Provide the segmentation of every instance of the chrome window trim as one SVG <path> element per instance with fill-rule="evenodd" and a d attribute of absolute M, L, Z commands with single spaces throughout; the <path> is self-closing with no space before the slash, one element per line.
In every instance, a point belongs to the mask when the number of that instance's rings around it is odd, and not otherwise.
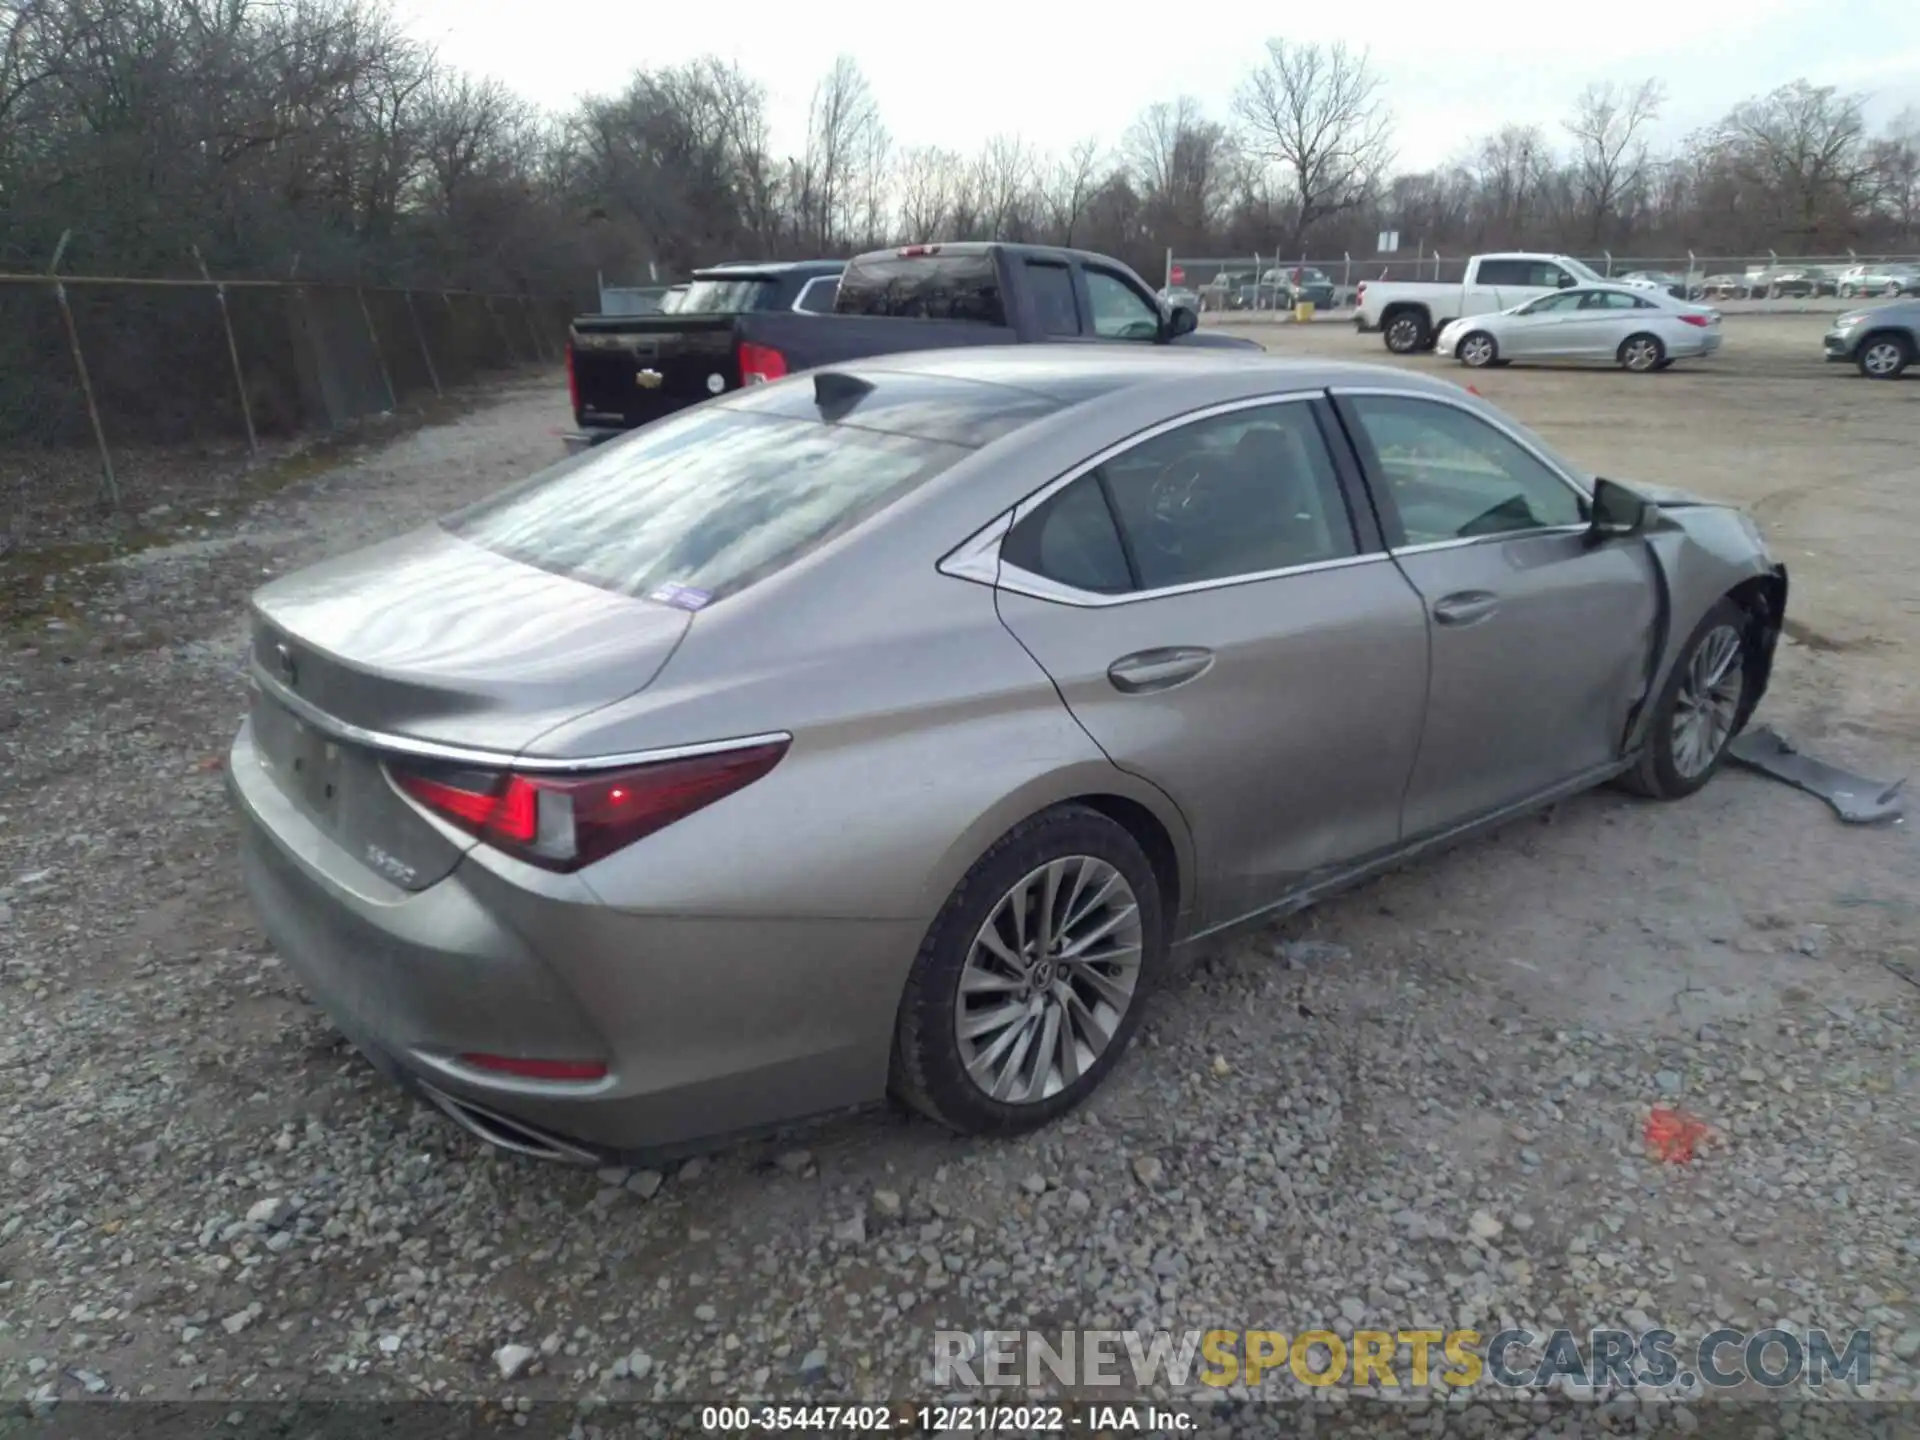
<path fill-rule="evenodd" d="M 1084 608 L 1103 608 L 1222 589 L 1368 564 L 1387 564 L 1391 558 L 1386 552 L 1371 552 L 1276 569 L 1152 589 L 1114 594 L 1084 591 L 1002 562 L 996 588 L 1041 600 Z"/>
<path fill-rule="evenodd" d="M 998 549 L 1011 529 L 1062 490 L 1110 460 L 1175 429 L 1228 414 L 1324 398 L 1325 390 L 1310 389 L 1216 402 L 1154 424 L 1107 447 L 1049 481 L 978 530 L 938 562 L 940 573 L 1047 601 L 1087 608 L 1103 608 L 1388 560 L 1387 550 L 1369 551 L 1284 568 L 1117 594 L 1086 591 L 1029 572 L 1002 561 Z M 1383 390 L 1385 394 L 1415 393 Z"/>
<path fill-rule="evenodd" d="M 1541 538 L 1561 534 L 1575 535 L 1587 533 L 1589 527 L 1583 523 L 1570 525 L 1538 527 L 1428 542 L 1393 549 L 1389 552 L 1396 557 L 1429 553 L 1526 538 Z"/>
<path fill-rule="evenodd" d="M 791 732 L 770 732 L 692 744 L 574 758 L 524 756 L 511 752 L 444 744 L 365 728 L 332 717 L 273 678 L 254 660 L 249 661 L 250 678 L 256 686 L 312 728 L 344 742 L 410 758 L 541 773 L 562 773 L 632 766 L 719 754 L 766 744 L 791 742 Z"/>

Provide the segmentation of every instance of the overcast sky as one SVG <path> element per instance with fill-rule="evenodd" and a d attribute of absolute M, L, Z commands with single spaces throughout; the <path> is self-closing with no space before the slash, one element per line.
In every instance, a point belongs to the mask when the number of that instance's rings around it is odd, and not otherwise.
<path fill-rule="evenodd" d="M 1673 139 L 1719 116 L 1740 100 L 1799 77 L 1876 95 L 1868 116 L 1878 124 L 1920 100 L 1920 0 L 1749 0 L 1712 7 L 1694 0 L 1613 0 L 1605 9 L 1487 0 L 1465 7 L 1428 0 L 1379 0 L 1310 9 L 1228 0 L 1196 5 L 1002 8 L 976 0 L 819 6 L 744 0 L 719 7 L 654 0 L 393 0 L 401 16 L 449 62 L 504 81 L 529 100 L 559 109 L 584 93 L 617 89 L 634 68 L 678 62 L 709 52 L 734 60 L 767 86 L 777 153 L 800 152 L 811 89 L 839 52 L 852 53 L 867 75 L 895 141 L 972 151 L 994 133 L 1015 134 L 1055 152 L 1090 134 L 1114 141 L 1142 106 L 1186 92 L 1224 120 L 1232 91 L 1270 34 L 1369 47 L 1396 118 L 1400 168 L 1425 168 L 1457 154 L 1467 140 L 1511 121 L 1556 127 L 1573 97 L 1590 81 L 1662 79 L 1670 95 L 1660 139 Z"/>

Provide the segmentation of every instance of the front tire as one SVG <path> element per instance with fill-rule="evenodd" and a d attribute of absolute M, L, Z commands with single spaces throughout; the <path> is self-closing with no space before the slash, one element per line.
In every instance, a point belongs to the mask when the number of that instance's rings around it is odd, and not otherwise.
<path fill-rule="evenodd" d="M 929 929 L 908 980 L 897 1018 L 890 1087 L 896 1097 L 938 1123 L 965 1134 L 1012 1134 L 1040 1127 L 1079 1104 L 1098 1087 L 1132 1039 L 1166 950 L 1162 899 L 1156 874 L 1137 840 L 1120 824 L 1091 808 L 1069 805 L 1047 811 L 1018 825 L 985 853 L 958 885 Z"/>
<path fill-rule="evenodd" d="M 1666 358 L 1665 346 L 1655 335 L 1640 333 L 1630 336 L 1622 342 L 1616 354 L 1617 361 L 1623 368 L 1636 373 L 1645 373 L 1661 368 Z"/>
<path fill-rule="evenodd" d="M 1909 343 L 1898 333 L 1883 333 L 1868 336 L 1860 345 L 1854 358 L 1860 374 L 1870 379 L 1885 380 L 1898 379 L 1914 358 Z"/>
<path fill-rule="evenodd" d="M 1455 348 L 1455 355 L 1463 365 L 1474 369 L 1486 368 L 1498 363 L 1497 345 L 1492 336 L 1482 331 L 1475 331 L 1462 338 Z"/>
<path fill-rule="evenodd" d="M 1749 616 L 1724 596 L 1712 607 L 1688 639 L 1654 703 L 1638 762 L 1620 778 L 1621 787 L 1650 799 L 1673 800 L 1688 797 L 1704 787 L 1719 768 L 1744 716 L 1750 631 Z"/>

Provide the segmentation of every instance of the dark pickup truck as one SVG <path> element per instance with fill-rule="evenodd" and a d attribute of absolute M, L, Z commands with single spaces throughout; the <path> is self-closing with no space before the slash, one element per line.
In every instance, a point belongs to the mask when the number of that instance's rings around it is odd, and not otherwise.
<path fill-rule="evenodd" d="M 576 431 L 567 437 L 569 451 L 578 451 L 716 394 L 824 365 L 905 351 L 1016 343 L 1135 343 L 1261 349 L 1253 340 L 1197 331 L 1197 315 L 1185 308 L 1167 308 L 1131 269 L 1105 256 L 1059 248 L 994 243 L 922 244 L 865 254 L 847 262 L 717 267 L 699 272 L 675 312 L 656 316 L 584 317 L 574 323 L 568 346 L 568 371 Z M 831 308 L 818 302 L 833 276 Z"/>

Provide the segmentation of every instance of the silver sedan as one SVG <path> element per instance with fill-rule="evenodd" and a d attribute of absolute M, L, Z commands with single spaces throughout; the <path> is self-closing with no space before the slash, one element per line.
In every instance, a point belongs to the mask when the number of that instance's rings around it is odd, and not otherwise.
<path fill-rule="evenodd" d="M 892 1095 L 964 1132 L 1016 1132 L 1083 1101 L 1119 1060 L 1174 952 L 1267 920 L 1440 845 L 1607 780 L 1667 800 L 1703 787 L 1766 689 L 1788 583 L 1749 520 L 1709 501 L 1595 479 L 1473 395 L 1401 370 L 1207 353 L 1036 346 L 874 359 L 731 393 L 575 458 L 429 528 L 273 581 L 254 598 L 253 708 L 229 756 L 245 878 L 263 928 L 315 998 L 372 1062 L 490 1142 L 554 1159 L 651 1154 Z"/>
<path fill-rule="evenodd" d="M 1657 291 L 1624 285 L 1590 285 L 1562 290 L 1497 313 L 1467 317 L 1448 323 L 1436 338 L 1436 352 L 1474 368 L 1537 360 L 1605 362 L 1635 371 L 1664 370 L 1676 360 L 1712 356 L 1722 344 L 1719 312 Z"/>

